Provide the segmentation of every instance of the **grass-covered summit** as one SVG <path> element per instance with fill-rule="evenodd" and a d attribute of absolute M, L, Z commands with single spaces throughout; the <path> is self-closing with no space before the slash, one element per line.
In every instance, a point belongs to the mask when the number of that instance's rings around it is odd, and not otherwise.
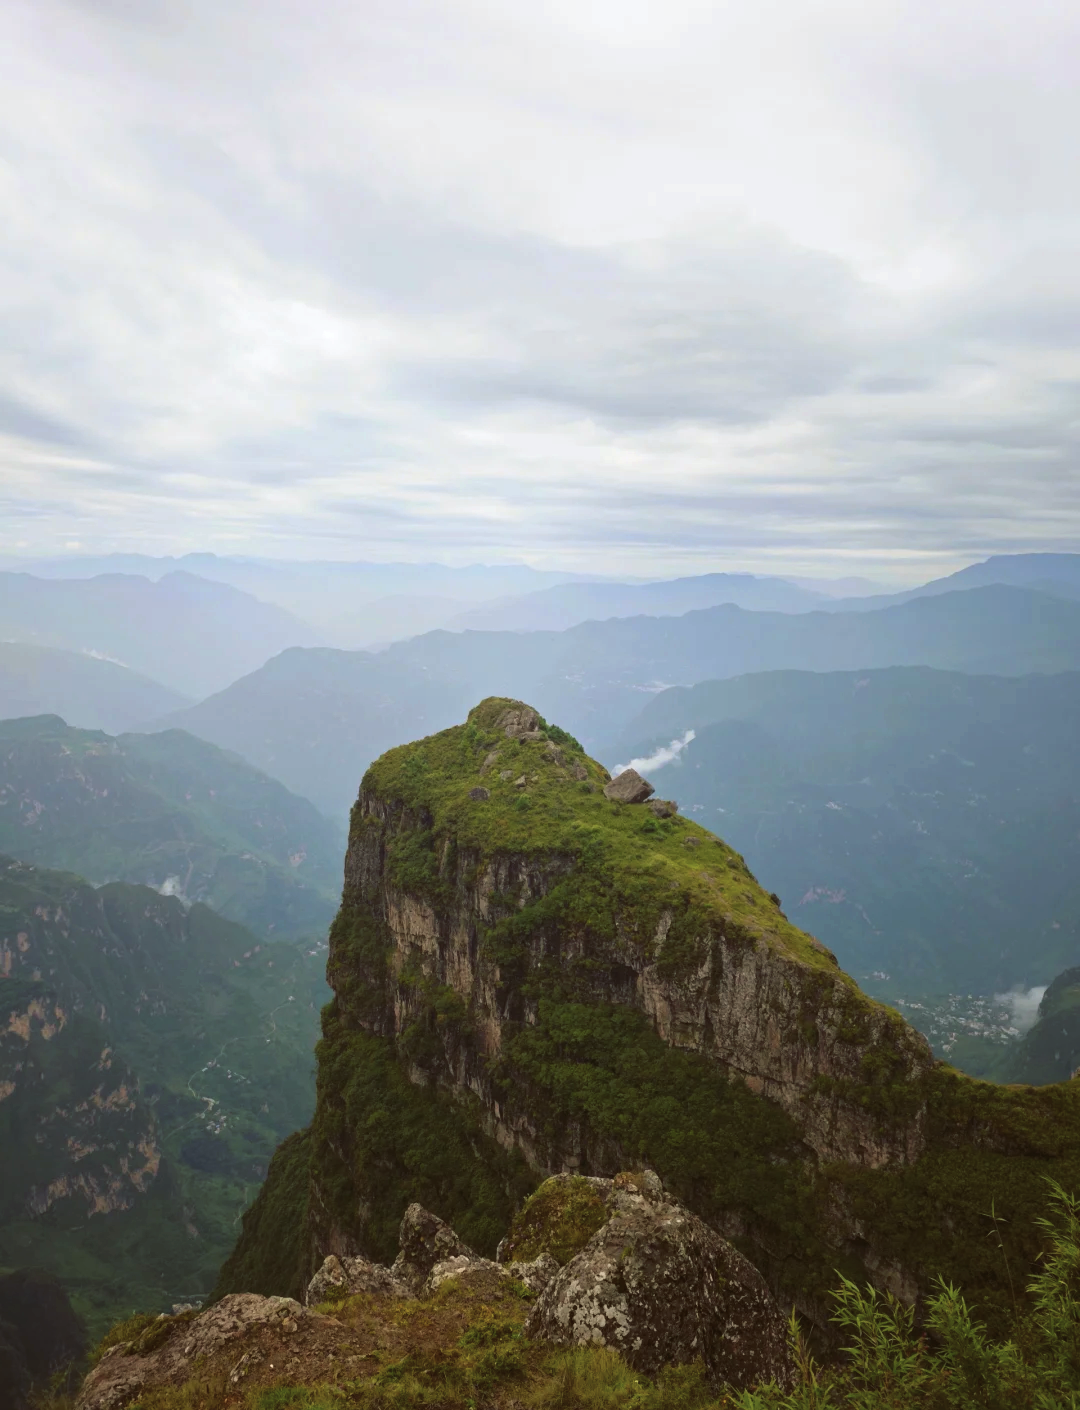
<path fill-rule="evenodd" d="M 619 927 L 637 932 L 647 945 L 673 962 L 684 938 L 688 943 L 715 915 L 788 956 L 836 974 L 836 963 L 824 947 L 786 920 L 776 899 L 759 886 L 740 855 L 707 829 L 678 815 L 659 819 L 648 805 L 625 805 L 610 801 L 602 793 L 611 776 L 572 737 L 519 702 L 493 697 L 472 709 L 465 724 L 387 752 L 370 767 L 362 783 L 362 794 L 398 802 L 425 819 L 422 829 L 390 846 L 390 878 L 438 899 L 441 880 L 439 849 L 449 843 L 474 855 L 479 866 L 503 856 L 558 858 L 573 874 L 574 904 L 567 918 L 609 936 Z M 653 940 L 665 911 L 673 914 L 663 942 Z"/>

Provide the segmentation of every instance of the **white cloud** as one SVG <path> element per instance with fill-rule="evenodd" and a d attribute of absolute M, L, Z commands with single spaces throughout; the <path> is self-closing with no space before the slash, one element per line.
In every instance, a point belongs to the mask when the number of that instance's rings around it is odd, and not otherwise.
<path fill-rule="evenodd" d="M 995 994 L 995 1000 L 1008 1006 L 1011 1010 L 1013 1024 L 1021 1034 L 1028 1032 L 1037 1021 L 1039 1006 L 1048 986 L 1033 986 L 1027 990 L 1017 987 L 1007 993 Z"/>
<path fill-rule="evenodd" d="M 649 756 L 631 759 L 628 763 L 616 766 L 612 771 L 613 776 L 617 776 L 628 769 L 633 769 L 642 774 L 654 772 L 677 759 L 682 752 L 696 736 L 694 729 L 689 729 L 680 737 L 672 740 L 669 745 L 661 747 Z"/>

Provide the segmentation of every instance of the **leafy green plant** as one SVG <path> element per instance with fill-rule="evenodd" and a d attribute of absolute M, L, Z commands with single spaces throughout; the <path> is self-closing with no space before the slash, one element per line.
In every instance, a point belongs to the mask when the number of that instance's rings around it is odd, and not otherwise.
<path fill-rule="evenodd" d="M 792 1339 L 802 1384 L 789 1395 L 773 1387 L 742 1393 L 733 1401 L 739 1410 L 1077 1410 L 1080 1397 L 1080 1198 L 1051 1181 L 1051 1214 L 1038 1222 L 1050 1244 L 1027 1288 L 1030 1301 L 1026 1310 L 1019 1307 L 1007 1338 L 992 1339 L 956 1287 L 940 1279 L 920 1325 L 915 1310 L 872 1288 L 864 1290 L 844 1277 L 836 1294 L 834 1320 L 849 1337 L 843 1363 L 836 1367 L 820 1368 L 810 1357 L 793 1320 Z"/>

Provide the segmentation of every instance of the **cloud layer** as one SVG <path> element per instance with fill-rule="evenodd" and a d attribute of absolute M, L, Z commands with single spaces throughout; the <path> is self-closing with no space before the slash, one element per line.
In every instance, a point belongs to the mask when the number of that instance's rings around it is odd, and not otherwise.
<path fill-rule="evenodd" d="M 931 574 L 991 550 L 1075 547 L 1080 536 L 1080 173 L 1073 146 L 1080 115 L 1080 16 L 1057 3 L 960 2 L 947 10 L 910 0 L 718 7 L 696 0 L 499 7 L 473 0 L 211 2 L 207 0 L 10 0 L 0 20 L 0 552 L 122 547 L 446 558 L 538 557 L 597 570 L 660 571 L 697 566 Z"/>

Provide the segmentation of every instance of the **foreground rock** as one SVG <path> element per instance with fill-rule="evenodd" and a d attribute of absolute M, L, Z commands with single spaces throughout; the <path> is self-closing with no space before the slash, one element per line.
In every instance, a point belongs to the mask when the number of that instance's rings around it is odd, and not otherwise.
<path fill-rule="evenodd" d="M 309 1282 L 304 1300 L 309 1307 L 338 1297 L 362 1293 L 399 1298 L 410 1298 L 415 1296 L 408 1284 L 396 1277 L 392 1269 L 371 1262 L 361 1257 L 338 1257 L 330 1254 Z"/>
<path fill-rule="evenodd" d="M 498 1263 L 484 1258 L 464 1244 L 445 1221 L 414 1203 L 405 1212 L 399 1230 L 399 1254 L 392 1267 L 375 1264 L 361 1257 L 328 1256 L 309 1283 L 304 1299 L 309 1307 L 339 1297 L 363 1293 L 411 1300 L 434 1293 L 447 1282 L 456 1280 L 477 1293 L 494 1289 L 503 1279 L 517 1279 L 537 1294 L 543 1291 L 559 1271 L 559 1264 L 544 1252 L 533 1260 Z"/>
<path fill-rule="evenodd" d="M 560 1346 L 602 1345 L 618 1350 L 634 1369 L 652 1376 L 664 1366 L 702 1360 L 712 1386 L 745 1389 L 771 1380 L 790 1390 L 795 1381 L 785 1322 L 764 1280 L 753 1265 L 695 1215 L 665 1196 L 657 1178 L 649 1171 L 645 1177 L 617 1176 L 607 1202 L 612 1216 L 559 1273 L 540 1296 L 526 1324 L 526 1335 Z"/>
<path fill-rule="evenodd" d="M 285 1333 L 296 1333 L 301 1320 L 311 1315 L 293 1299 L 234 1293 L 197 1316 L 161 1317 L 134 1340 L 111 1347 L 84 1382 L 76 1402 L 76 1410 L 118 1410 L 146 1391 L 169 1384 L 181 1384 L 190 1378 L 197 1362 L 214 1355 L 233 1341 L 239 1342 L 258 1328 L 270 1326 Z M 234 1371 L 237 1384 L 242 1378 L 245 1367 L 239 1363 Z"/>

